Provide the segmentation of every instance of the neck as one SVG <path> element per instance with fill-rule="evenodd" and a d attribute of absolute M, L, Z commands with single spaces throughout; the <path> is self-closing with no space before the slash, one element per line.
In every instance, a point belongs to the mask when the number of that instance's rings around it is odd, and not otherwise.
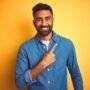
<path fill-rule="evenodd" d="M 50 40 L 52 36 L 52 32 L 50 33 L 46 36 L 43 36 L 39 35 L 39 36 L 42 40 L 49 41 Z"/>

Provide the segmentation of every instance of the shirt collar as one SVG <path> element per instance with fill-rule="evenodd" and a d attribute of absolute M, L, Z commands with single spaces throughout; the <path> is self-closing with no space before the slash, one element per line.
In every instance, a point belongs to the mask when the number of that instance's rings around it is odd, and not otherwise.
<path fill-rule="evenodd" d="M 59 34 L 56 34 L 53 30 L 52 32 L 52 37 L 50 41 L 55 41 L 53 42 L 58 43 L 58 38 L 59 40 L 58 35 Z M 35 38 L 41 43 L 42 43 L 40 38 L 39 38 L 37 34 L 36 34 Z"/>

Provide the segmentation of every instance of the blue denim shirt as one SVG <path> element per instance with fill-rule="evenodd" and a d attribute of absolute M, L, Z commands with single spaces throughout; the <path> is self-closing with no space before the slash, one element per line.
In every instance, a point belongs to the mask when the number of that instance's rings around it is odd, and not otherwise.
<path fill-rule="evenodd" d="M 20 88 L 28 87 L 29 90 L 67 90 L 67 67 L 69 71 L 73 82 L 74 90 L 83 90 L 83 83 L 79 68 L 78 66 L 74 47 L 71 41 L 70 40 L 65 38 L 58 35 L 54 32 L 53 31 L 53 35 L 49 45 L 49 48 L 51 48 L 53 44 L 57 43 L 58 44 L 54 52 L 55 56 L 55 61 L 54 63 L 50 65 L 41 72 L 36 79 L 37 80 L 32 80 L 31 72 L 30 71 L 34 66 L 38 64 L 43 56 L 47 51 L 46 46 L 41 42 L 39 37 L 36 36 L 22 44 L 19 50 L 17 58 L 16 73 L 16 85 Z"/>

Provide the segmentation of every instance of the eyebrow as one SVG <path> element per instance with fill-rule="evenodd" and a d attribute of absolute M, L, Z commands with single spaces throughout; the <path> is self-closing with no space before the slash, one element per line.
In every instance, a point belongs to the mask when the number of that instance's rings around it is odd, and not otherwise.
<path fill-rule="evenodd" d="M 42 19 L 42 17 L 37 17 L 34 19 Z M 51 18 L 51 16 L 47 16 L 44 18 Z"/>

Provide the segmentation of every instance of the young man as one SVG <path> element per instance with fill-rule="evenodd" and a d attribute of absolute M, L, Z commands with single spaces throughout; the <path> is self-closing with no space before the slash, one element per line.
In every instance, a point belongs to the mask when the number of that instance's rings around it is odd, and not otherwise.
<path fill-rule="evenodd" d="M 74 90 L 83 90 L 83 84 L 82 79 L 79 68 L 77 63 L 74 46 L 73 45 L 71 41 L 65 38 L 58 35 L 52 30 L 53 26 L 53 13 L 52 9 L 49 5 L 41 3 L 39 3 L 33 7 L 33 19 L 34 17 L 33 23 L 37 31 L 37 32 L 36 36 L 31 39 L 32 40 L 27 41 L 23 44 L 20 47 L 17 59 L 16 74 L 16 83 L 20 90 L 24 88 L 24 87 L 28 87 L 29 90 L 67 90 L 67 67 L 69 71 L 73 82 Z"/>

